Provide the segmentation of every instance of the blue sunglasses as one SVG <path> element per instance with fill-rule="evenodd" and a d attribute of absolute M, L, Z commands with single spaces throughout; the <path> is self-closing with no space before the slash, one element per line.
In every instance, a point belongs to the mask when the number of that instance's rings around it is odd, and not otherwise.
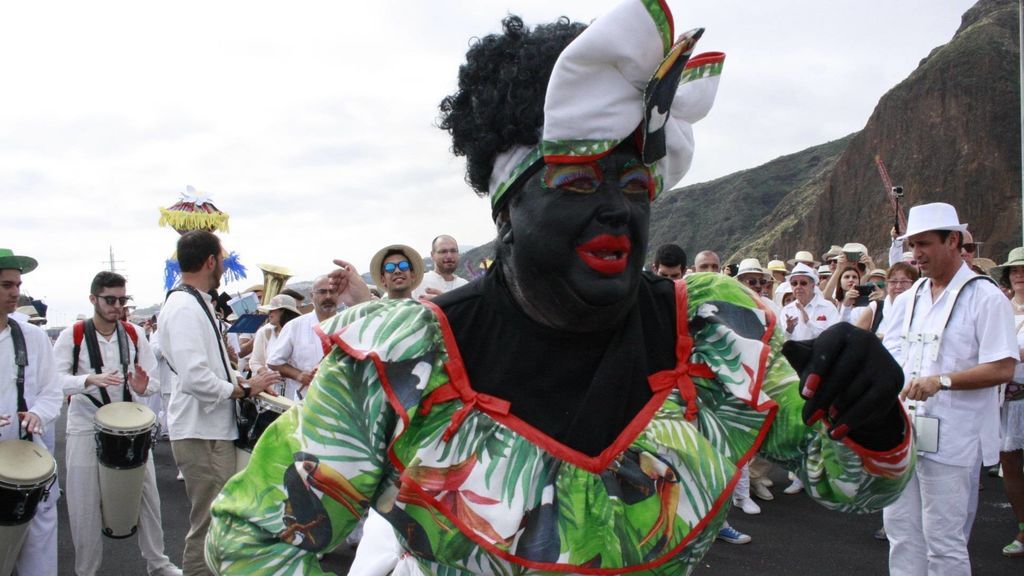
<path fill-rule="evenodd" d="M 383 269 L 385 273 L 394 273 L 396 269 L 407 273 L 410 269 L 410 263 L 404 260 L 397 262 L 389 262 L 383 265 Z"/>

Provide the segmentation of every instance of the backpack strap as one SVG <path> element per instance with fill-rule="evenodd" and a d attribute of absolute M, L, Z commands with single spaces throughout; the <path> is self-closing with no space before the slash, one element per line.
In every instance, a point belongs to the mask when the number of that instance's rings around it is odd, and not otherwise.
<path fill-rule="evenodd" d="M 27 404 L 24 393 L 25 377 L 25 369 L 28 365 L 28 358 L 25 340 L 23 333 L 17 322 L 12 319 L 8 318 L 8 323 L 11 329 L 12 342 L 14 347 L 15 357 L 15 362 L 17 370 L 16 380 L 17 408 L 17 412 L 28 412 Z M 32 441 L 33 437 L 31 433 L 24 429 L 19 425 L 19 436 L 25 440 Z"/>

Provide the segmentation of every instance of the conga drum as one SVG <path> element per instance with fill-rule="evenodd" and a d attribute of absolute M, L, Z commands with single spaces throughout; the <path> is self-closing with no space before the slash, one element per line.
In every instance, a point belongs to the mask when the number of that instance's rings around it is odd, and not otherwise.
<path fill-rule="evenodd" d="M 256 398 L 252 399 L 252 404 L 255 408 L 255 414 L 251 417 L 251 421 L 244 431 L 240 430 L 239 438 L 236 442 L 236 472 L 245 469 L 251 457 L 252 451 L 265 430 L 271 423 L 293 406 L 294 402 L 283 396 L 273 396 L 262 391 Z"/>
<path fill-rule="evenodd" d="M 132 402 L 116 402 L 102 407 L 96 412 L 94 424 L 100 488 L 103 534 L 112 538 L 126 538 L 136 533 L 145 472 L 145 465 L 148 461 L 152 439 L 151 433 L 155 425 L 156 417 L 153 411 L 146 406 Z"/>
<path fill-rule="evenodd" d="M 0 574 L 7 575 L 12 573 L 25 538 L 29 523 L 34 516 L 38 505 L 49 494 L 49 490 L 56 479 L 56 466 L 54 458 L 43 446 L 24 440 L 0 440 Z"/>

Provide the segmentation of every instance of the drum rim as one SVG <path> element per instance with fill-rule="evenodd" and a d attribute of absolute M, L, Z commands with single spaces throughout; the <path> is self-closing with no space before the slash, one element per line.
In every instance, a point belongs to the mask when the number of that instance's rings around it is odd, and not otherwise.
<path fill-rule="evenodd" d="M 137 436 L 150 433 L 157 425 L 154 423 L 142 428 L 128 429 L 114 429 L 108 428 L 98 423 L 94 423 L 94 428 L 96 433 L 107 434 L 113 436 Z"/>
<path fill-rule="evenodd" d="M 262 411 L 273 411 L 282 414 L 296 405 L 295 402 L 287 398 L 280 396 L 275 397 L 271 396 L 275 400 L 270 400 L 261 396 L 256 396 L 254 402 L 257 408 L 267 407 Z"/>
<path fill-rule="evenodd" d="M 47 457 L 44 459 L 49 465 L 48 469 L 40 476 L 29 478 L 11 478 L 4 472 L 0 470 L 0 487 L 5 488 L 17 488 L 34 487 L 45 484 L 57 474 L 57 467 L 56 460 L 50 452 L 43 446 L 34 442 L 18 439 L 4 440 L 2 443 L 11 442 L 21 443 L 27 449 L 31 448 L 40 452 Z"/>
<path fill-rule="evenodd" d="M 134 402 L 127 402 L 120 401 L 107 404 L 99 408 L 94 416 L 94 427 L 97 431 L 101 431 L 111 433 L 115 435 L 135 435 L 151 429 L 156 425 L 157 418 L 155 412 L 147 406 Z M 107 422 L 100 421 L 102 411 L 109 413 L 120 413 L 130 410 L 134 410 L 148 416 L 146 424 L 140 423 L 130 427 L 124 426 L 115 428 L 116 424 Z M 119 404 L 127 404 L 131 407 L 120 407 Z M 107 409 L 111 407 L 117 407 L 112 409 Z"/>

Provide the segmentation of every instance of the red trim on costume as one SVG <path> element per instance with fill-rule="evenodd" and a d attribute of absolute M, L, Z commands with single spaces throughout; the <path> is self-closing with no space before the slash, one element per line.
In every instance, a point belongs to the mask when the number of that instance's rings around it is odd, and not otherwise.
<path fill-rule="evenodd" d="M 684 69 L 694 68 L 700 66 L 711 63 L 722 62 L 724 61 L 726 54 L 723 52 L 719 52 L 705 52 L 691 57 L 688 61 Z"/>
<path fill-rule="evenodd" d="M 323 331 L 320 325 L 316 324 L 313 328 L 314 328 L 314 333 L 319 337 L 324 355 L 325 357 L 330 354 L 333 347 L 330 337 L 325 333 Z"/>
<path fill-rule="evenodd" d="M 390 404 L 402 420 L 405 428 L 409 425 L 409 416 L 394 392 L 386 373 L 383 362 L 376 352 L 359 351 L 353 348 L 344 341 L 341 336 L 351 325 L 343 327 L 339 332 L 333 334 L 329 337 L 332 342 L 344 351 L 348 355 L 358 360 L 371 359 L 379 376 L 386 395 Z M 392 442 L 397 441 L 397 436 Z"/>
<path fill-rule="evenodd" d="M 438 320 L 449 359 L 445 364 L 451 381 L 445 386 L 451 386 L 459 398 L 465 403 L 462 409 L 469 404 L 559 459 L 596 474 L 603 472 L 617 456 L 627 449 L 647 426 L 670 392 L 670 387 L 654 393 L 649 401 L 620 433 L 613 443 L 596 456 L 589 456 L 558 441 L 507 411 L 503 404 L 483 403 L 479 400 L 480 394 L 473 390 L 469 381 L 460 352 L 446 315 L 437 305 L 426 300 L 423 304 L 433 311 Z M 455 430 L 450 428 L 445 432 L 449 437 Z M 462 415 L 459 420 L 459 425 L 466 415 Z M 443 395 L 450 396 L 450 391 Z"/>
<path fill-rule="evenodd" d="M 671 11 L 668 5 L 666 0 L 659 0 L 659 4 L 666 16 L 667 22 L 669 29 L 669 43 L 675 43 L 674 24 L 674 19 Z"/>
<path fill-rule="evenodd" d="M 899 466 L 905 461 L 909 462 L 908 455 L 912 447 L 912 440 L 913 436 L 912 425 L 906 410 L 901 407 L 904 423 L 904 440 L 896 447 L 887 451 L 876 451 L 863 447 L 847 436 L 841 442 L 861 457 L 863 468 L 872 475 L 890 478 L 898 477 L 905 469 L 907 465 Z"/>
<path fill-rule="evenodd" d="M 670 384 L 659 391 L 655 390 L 652 398 L 621 433 L 614 443 L 596 457 L 590 457 L 558 442 L 510 413 L 503 414 L 507 401 L 473 391 L 447 318 L 437 305 L 430 301 L 422 301 L 437 317 L 449 358 L 445 365 L 451 380 L 428 395 L 420 409 L 428 411 L 434 404 L 459 398 L 466 402 L 460 411 L 476 408 L 559 459 L 596 474 L 603 472 L 614 458 L 628 447 L 645 428 L 671 392 L 673 382 L 667 382 L 667 376 L 674 376 L 677 387 L 684 378 L 693 386 L 691 375 L 712 379 L 716 376 L 707 365 L 691 365 L 687 362 L 693 342 L 688 330 L 688 312 L 685 280 L 676 283 L 677 323 L 677 353 L 687 350 L 687 356 L 677 357 L 677 369 L 669 371 L 663 371 L 649 377 L 661 385 Z M 379 355 L 355 350 L 339 337 L 348 326 L 330 337 L 331 341 L 357 360 L 371 358 L 389 400 L 405 424 L 404 429 L 393 439 L 387 449 L 388 458 L 400 473 L 402 487 L 419 495 L 426 506 L 441 513 L 469 539 L 492 554 L 513 564 L 539 570 L 566 571 L 582 574 L 621 574 L 653 569 L 670 561 L 703 532 L 729 499 L 745 465 L 757 452 L 769 431 L 779 409 L 775 402 L 767 403 L 757 411 L 769 408 L 757 436 L 750 447 L 736 463 L 736 471 L 709 509 L 680 542 L 654 560 L 638 565 L 615 568 L 594 568 L 578 565 L 532 561 L 516 556 L 507 550 L 500 548 L 458 519 L 449 507 L 405 475 L 406 466 L 394 452 L 394 445 L 408 428 L 409 418 L 395 396 Z M 774 327 L 774 316 L 769 313 L 770 323 Z M 696 409 L 695 401 L 686 405 L 688 414 L 692 403 Z M 457 427 L 454 415 L 451 423 Z"/>
<path fill-rule="evenodd" d="M 596 161 L 609 155 L 614 149 L 614 147 L 602 153 L 584 156 L 564 155 L 544 155 L 543 158 L 545 163 L 554 164 L 583 164 L 596 162 Z"/>

